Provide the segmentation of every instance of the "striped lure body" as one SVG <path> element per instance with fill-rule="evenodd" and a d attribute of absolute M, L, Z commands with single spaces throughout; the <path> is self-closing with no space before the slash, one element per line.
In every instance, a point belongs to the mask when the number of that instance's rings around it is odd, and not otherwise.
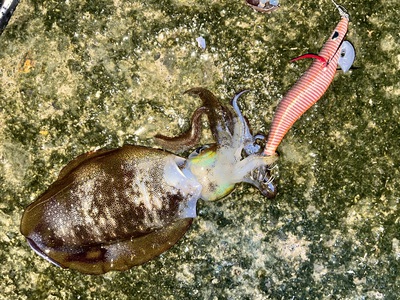
<path fill-rule="evenodd" d="M 284 136 L 298 118 L 321 98 L 333 80 L 338 64 L 341 53 L 341 47 L 348 28 L 349 16 L 342 7 L 336 5 L 341 15 L 341 19 L 329 39 L 325 44 L 318 55 L 306 54 L 294 59 L 295 60 L 306 58 L 313 58 L 315 59 L 311 66 L 302 76 L 288 92 L 281 101 L 278 106 L 272 123 L 264 153 L 266 156 L 274 155 L 277 148 Z"/>

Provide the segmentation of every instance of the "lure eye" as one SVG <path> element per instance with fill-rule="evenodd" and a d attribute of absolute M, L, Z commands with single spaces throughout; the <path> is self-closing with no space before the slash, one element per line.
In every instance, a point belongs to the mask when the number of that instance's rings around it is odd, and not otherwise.
<path fill-rule="evenodd" d="M 355 59 L 355 50 L 353 46 L 350 42 L 346 41 L 345 40 L 342 44 L 340 51 L 340 55 L 338 61 L 339 66 L 340 66 L 343 71 L 343 72 L 347 72 L 351 67 Z"/>
<path fill-rule="evenodd" d="M 339 32 L 337 31 L 336 30 L 333 34 L 331 39 L 334 40 L 338 38 L 339 36 Z"/>

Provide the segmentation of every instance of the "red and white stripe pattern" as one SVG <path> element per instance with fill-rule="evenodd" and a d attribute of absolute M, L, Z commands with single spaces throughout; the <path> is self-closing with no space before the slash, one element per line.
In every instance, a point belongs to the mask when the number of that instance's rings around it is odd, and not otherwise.
<path fill-rule="evenodd" d="M 337 67 L 340 54 L 340 48 L 348 28 L 349 16 L 341 7 L 337 6 L 341 15 L 341 19 L 328 41 L 324 45 L 318 56 L 320 57 L 314 60 L 311 66 L 294 85 L 283 98 L 278 105 L 274 116 L 264 152 L 266 156 L 274 155 L 278 146 L 285 135 L 299 117 L 321 98 L 333 80 Z M 311 55 L 305 55 L 303 58 L 313 56 Z"/>

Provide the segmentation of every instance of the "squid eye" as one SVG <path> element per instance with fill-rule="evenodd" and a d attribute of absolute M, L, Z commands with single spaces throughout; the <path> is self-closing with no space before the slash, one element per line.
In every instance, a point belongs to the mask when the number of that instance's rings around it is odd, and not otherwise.
<path fill-rule="evenodd" d="M 205 150 L 211 147 L 209 146 L 211 145 L 204 145 L 202 146 L 201 146 L 197 148 L 190 154 L 188 158 L 189 158 L 189 159 L 197 156 L 203 152 Z"/>
<path fill-rule="evenodd" d="M 337 31 L 336 30 L 333 34 L 331 39 L 334 40 L 338 38 L 339 36 L 339 32 Z"/>

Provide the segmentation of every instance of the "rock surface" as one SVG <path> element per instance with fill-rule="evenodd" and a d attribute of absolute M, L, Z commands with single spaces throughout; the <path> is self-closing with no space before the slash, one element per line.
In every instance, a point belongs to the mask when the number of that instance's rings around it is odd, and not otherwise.
<path fill-rule="evenodd" d="M 199 216 L 187 234 L 177 245 L 157 259 L 126 272 L 114 272 L 101 276 L 87 276 L 53 266 L 34 253 L 18 231 L 22 210 L 53 182 L 64 165 L 79 154 L 102 147 L 118 147 L 125 143 L 155 146 L 151 138 L 157 133 L 175 135 L 185 129 L 197 100 L 181 93 L 195 86 L 206 87 L 227 102 L 236 91 L 246 88 L 252 91 L 239 102 L 254 131 L 267 132 L 274 109 L 281 97 L 309 66 L 310 61 L 288 63 L 291 58 L 309 52 L 317 53 L 339 20 L 339 15 L 330 1 L 281 1 L 281 8 L 271 14 L 259 14 L 240 1 L 73 1 L 22 1 L 0 39 L 0 279 L 1 299 L 395 299 L 400 293 L 400 152 L 399 147 L 400 123 L 400 44 L 397 13 L 400 8 L 399 1 L 341 2 L 351 15 L 348 38 L 356 48 L 355 69 L 345 74 L 339 72 L 325 96 L 298 121 L 281 144 L 279 192 L 275 200 L 267 200 L 246 185 L 241 185 L 229 196 L 218 202 L 199 202 Z M 195 39 L 204 36 L 206 49 L 199 47 Z M 203 143 L 212 140 L 207 131 Z"/>

